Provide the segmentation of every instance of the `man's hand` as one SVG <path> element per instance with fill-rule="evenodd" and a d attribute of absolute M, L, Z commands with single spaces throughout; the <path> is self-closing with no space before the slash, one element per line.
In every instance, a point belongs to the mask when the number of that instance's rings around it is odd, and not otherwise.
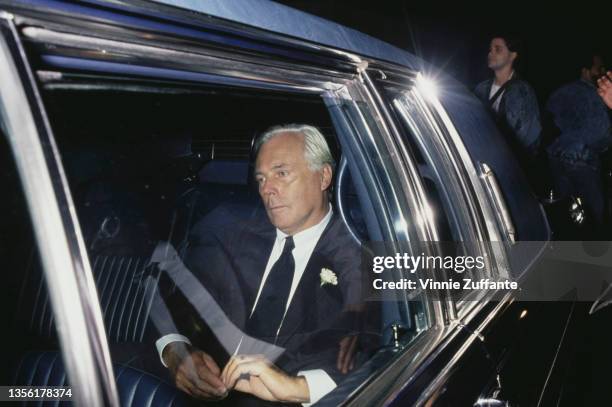
<path fill-rule="evenodd" d="M 357 334 L 352 336 L 348 336 L 341 339 L 339 345 L 339 351 L 337 361 L 337 368 L 341 373 L 346 374 L 354 368 L 354 359 L 355 353 L 357 346 Z"/>
<path fill-rule="evenodd" d="M 172 342 L 164 349 L 162 357 L 170 370 L 174 379 L 176 387 L 193 397 L 203 399 L 214 400 L 223 398 L 227 396 L 228 391 L 220 377 L 221 370 L 210 355 L 183 342 Z"/>
<path fill-rule="evenodd" d="M 273 364 L 262 355 L 238 355 L 231 358 L 223 370 L 221 377 L 224 383 L 228 389 L 232 389 L 251 394 L 259 398 L 270 401 L 277 401 L 297 403 L 309 402 L 310 398 L 308 385 L 305 378 L 301 376 L 294 377 L 288 375 Z"/>
<path fill-rule="evenodd" d="M 606 105 L 612 110 L 612 72 L 608 71 L 606 75 L 597 80 L 598 86 L 598 92 L 601 97 Z"/>

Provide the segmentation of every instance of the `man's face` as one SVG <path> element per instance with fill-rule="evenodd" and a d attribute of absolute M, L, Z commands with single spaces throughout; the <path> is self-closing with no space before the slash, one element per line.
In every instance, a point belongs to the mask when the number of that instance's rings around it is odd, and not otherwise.
<path fill-rule="evenodd" d="M 594 83 L 596 80 L 605 74 L 605 68 L 602 57 L 598 55 L 594 55 L 592 59 L 593 63 L 589 70 L 584 70 L 585 74 L 585 79 L 586 79 Z"/>
<path fill-rule="evenodd" d="M 269 218 L 272 224 L 285 233 L 292 235 L 317 224 L 325 215 L 328 209 L 328 200 L 326 191 L 331 181 L 331 167 L 327 165 L 317 172 L 310 169 L 304 155 L 304 144 L 303 135 L 298 133 L 283 133 L 272 138 L 260 147 L 256 161 L 255 176 L 259 186 L 259 193 L 263 201 Z"/>
<path fill-rule="evenodd" d="M 488 55 L 488 67 L 495 71 L 507 66 L 511 66 L 513 62 L 517 56 L 517 52 L 511 52 L 508 48 L 503 38 L 492 38 Z"/>

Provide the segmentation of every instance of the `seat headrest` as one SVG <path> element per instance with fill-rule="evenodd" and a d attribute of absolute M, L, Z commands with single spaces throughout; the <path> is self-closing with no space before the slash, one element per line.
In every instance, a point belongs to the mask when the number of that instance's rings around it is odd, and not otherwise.
<path fill-rule="evenodd" d="M 214 160 L 205 164 L 199 173 L 199 178 L 201 183 L 216 183 L 223 184 L 244 185 L 248 185 L 249 163 L 246 161 L 220 160 Z"/>

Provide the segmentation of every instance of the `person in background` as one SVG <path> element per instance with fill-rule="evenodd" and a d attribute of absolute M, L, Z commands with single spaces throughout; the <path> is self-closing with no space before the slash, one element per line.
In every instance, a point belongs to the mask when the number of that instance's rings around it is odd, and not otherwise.
<path fill-rule="evenodd" d="M 538 103 L 535 93 L 530 85 L 518 75 L 515 68 L 521 56 L 521 42 L 516 38 L 510 35 L 499 35 L 492 38 L 488 55 L 488 66 L 494 73 L 493 77 L 478 84 L 475 89 L 475 95 L 491 110 L 500 130 L 514 151 L 525 170 L 529 173 L 537 155 L 541 136 L 541 127 Z"/>
<path fill-rule="evenodd" d="M 550 97 L 546 105 L 558 130 L 558 136 L 547 149 L 554 185 L 561 198 L 571 195 L 581 197 L 592 219 L 594 225 L 601 225 L 604 217 L 604 198 L 600 155 L 606 150 L 612 141 L 610 120 L 607 108 L 597 92 L 596 81 L 605 71 L 602 56 L 589 54 L 581 61 L 580 78 L 557 89 Z"/>

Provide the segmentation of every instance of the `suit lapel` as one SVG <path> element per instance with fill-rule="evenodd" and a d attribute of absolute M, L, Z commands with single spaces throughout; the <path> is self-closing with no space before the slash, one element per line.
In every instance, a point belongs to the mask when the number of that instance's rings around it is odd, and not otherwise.
<path fill-rule="evenodd" d="M 312 307 L 323 304 L 314 304 L 316 296 L 316 292 L 320 285 L 320 271 L 327 263 L 328 241 L 335 228 L 336 218 L 332 218 L 315 246 L 298 285 L 284 319 L 279 335 L 279 341 L 278 345 L 283 346 L 295 331 L 305 322 L 307 318 L 313 315 Z"/>
<path fill-rule="evenodd" d="M 244 315 L 237 316 L 237 320 L 246 322 L 250 314 L 271 252 L 273 247 L 276 234 L 275 229 L 271 228 L 259 228 L 249 231 L 235 244 L 244 248 L 239 250 L 240 256 L 235 256 L 237 269 L 241 271 L 238 275 L 240 279 L 241 293 L 243 297 L 245 306 Z M 251 233 L 253 236 L 246 236 Z"/>

